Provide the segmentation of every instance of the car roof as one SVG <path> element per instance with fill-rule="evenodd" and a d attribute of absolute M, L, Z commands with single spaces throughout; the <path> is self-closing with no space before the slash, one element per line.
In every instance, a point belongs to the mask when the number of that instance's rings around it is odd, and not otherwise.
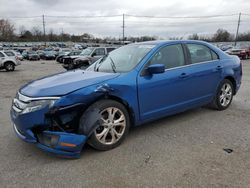
<path fill-rule="evenodd" d="M 198 40 L 155 40 L 153 41 L 148 41 L 135 43 L 129 44 L 131 45 L 135 44 L 144 45 L 159 45 L 168 44 L 187 43 L 187 42 L 192 43 L 208 44 L 207 42 Z"/>

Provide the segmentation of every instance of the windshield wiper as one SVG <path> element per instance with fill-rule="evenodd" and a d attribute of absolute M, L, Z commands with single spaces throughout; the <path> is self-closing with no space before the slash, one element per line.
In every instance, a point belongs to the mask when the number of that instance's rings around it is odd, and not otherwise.
<path fill-rule="evenodd" d="M 116 73 L 116 67 L 114 62 L 112 58 L 109 56 L 109 58 L 111 61 L 110 60 L 111 64 L 110 62 L 113 72 Z"/>
<path fill-rule="evenodd" d="M 106 58 L 108 55 L 108 54 L 104 56 L 103 56 L 99 62 L 100 63 L 96 63 L 94 67 L 94 71 L 98 72 L 98 70 L 101 64 Z M 98 64 L 98 68 L 97 66 Z"/>

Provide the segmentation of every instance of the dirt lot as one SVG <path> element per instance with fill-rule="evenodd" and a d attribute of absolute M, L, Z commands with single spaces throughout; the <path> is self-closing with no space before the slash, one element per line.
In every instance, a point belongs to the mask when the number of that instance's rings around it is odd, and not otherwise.
<path fill-rule="evenodd" d="M 202 108 L 192 110 L 132 129 L 124 143 L 118 148 L 105 152 L 96 151 L 88 147 L 83 151 L 80 159 L 72 160 L 59 158 L 39 150 L 34 145 L 25 143 L 15 136 L 10 120 L 9 111 L 12 99 L 20 86 L 33 79 L 54 73 L 64 71 L 61 66 L 53 61 L 24 62 L 15 72 L 0 71 L 0 124 L 1 128 L 0 135 L 0 187 L 99 187 L 250 187 L 250 181 L 250 60 L 243 62 L 243 82 L 240 90 L 229 109 L 220 112 Z M 234 151 L 230 154 L 224 151 L 223 148 L 229 148 Z"/>

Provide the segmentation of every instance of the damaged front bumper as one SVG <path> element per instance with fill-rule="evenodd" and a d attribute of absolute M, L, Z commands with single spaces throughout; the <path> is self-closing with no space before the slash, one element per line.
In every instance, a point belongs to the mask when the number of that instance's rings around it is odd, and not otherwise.
<path fill-rule="evenodd" d="M 26 142 L 35 144 L 38 147 L 46 151 L 60 156 L 69 157 L 79 157 L 82 149 L 87 140 L 87 136 L 83 134 L 78 134 L 64 131 L 56 130 L 50 130 L 49 128 L 51 123 L 47 122 L 44 114 L 48 113 L 48 108 L 44 108 L 40 110 L 34 112 L 23 114 L 18 113 L 12 108 L 10 113 L 11 119 L 13 123 L 13 127 L 15 132 L 18 137 Z"/>
<path fill-rule="evenodd" d="M 18 129 L 16 124 L 13 124 L 14 130 L 17 136 L 21 139 L 25 141 L 30 143 L 34 143 L 36 146 L 45 151 L 58 155 L 62 156 L 77 157 L 79 156 L 84 145 L 87 140 L 87 138 L 85 135 L 81 135 L 63 132 L 45 131 L 42 132 L 36 136 L 34 134 L 30 129 L 23 131 L 22 131 Z"/>

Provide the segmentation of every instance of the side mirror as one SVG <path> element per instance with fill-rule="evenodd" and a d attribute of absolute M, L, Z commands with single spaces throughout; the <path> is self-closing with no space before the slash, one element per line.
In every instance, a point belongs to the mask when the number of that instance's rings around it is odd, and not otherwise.
<path fill-rule="evenodd" d="M 147 69 L 150 74 L 158 74 L 166 72 L 165 71 L 165 65 L 163 64 L 152 64 L 154 65 L 150 65 Z"/>
<path fill-rule="evenodd" d="M 92 55 L 92 57 L 96 56 L 96 55 L 95 51 L 94 53 L 92 53 L 91 57 Z"/>

